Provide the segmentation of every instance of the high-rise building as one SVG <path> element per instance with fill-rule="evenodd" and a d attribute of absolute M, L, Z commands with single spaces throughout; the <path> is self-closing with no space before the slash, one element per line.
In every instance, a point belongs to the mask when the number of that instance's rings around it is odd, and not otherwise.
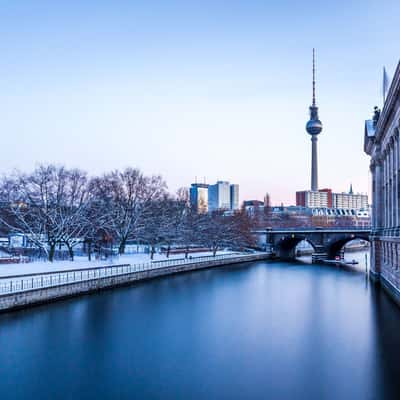
<path fill-rule="evenodd" d="M 233 210 L 238 210 L 239 208 L 239 185 L 237 184 L 231 184 L 230 187 L 230 209 Z"/>
<path fill-rule="evenodd" d="M 368 196 L 365 194 L 354 194 L 351 186 L 349 193 L 333 193 L 331 189 L 321 189 L 317 191 L 300 191 L 296 192 L 296 205 L 309 208 L 324 208 L 333 209 L 356 210 L 364 210 L 368 209 Z"/>
<path fill-rule="evenodd" d="M 209 209 L 209 202 L 208 189 L 209 185 L 200 183 L 192 183 L 190 190 L 190 204 L 194 210 L 200 213 L 207 213 Z"/>
<path fill-rule="evenodd" d="M 239 209 L 239 185 L 235 184 L 231 184 L 227 181 L 217 181 L 217 183 L 213 185 L 209 185 L 204 183 L 192 183 L 190 190 L 190 201 L 192 208 L 199 212 L 206 212 L 220 210 L 230 210 L 234 211 Z"/>
<path fill-rule="evenodd" d="M 311 135 L 312 149 L 311 174 L 311 191 L 318 191 L 318 169 L 317 148 L 317 144 L 318 136 L 322 130 L 322 124 L 318 116 L 318 107 L 316 106 L 315 85 L 315 51 L 313 48 L 313 70 L 312 93 L 312 104 L 309 108 L 310 112 L 310 118 L 306 125 L 306 131 Z"/>
<path fill-rule="evenodd" d="M 208 211 L 222 210 L 226 210 L 230 209 L 231 201 L 231 197 L 230 186 L 229 182 L 225 181 L 218 181 L 217 183 L 208 187 L 208 206 L 209 204 Z"/>

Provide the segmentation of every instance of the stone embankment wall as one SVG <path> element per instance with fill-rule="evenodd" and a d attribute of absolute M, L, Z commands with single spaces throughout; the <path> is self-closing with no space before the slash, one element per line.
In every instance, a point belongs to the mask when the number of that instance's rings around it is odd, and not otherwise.
<path fill-rule="evenodd" d="M 0 295 L 0 312 L 20 309 L 39 304 L 50 302 L 64 298 L 86 294 L 104 289 L 125 285 L 138 281 L 150 279 L 173 274 L 215 267 L 231 264 L 255 261 L 269 258 L 268 254 L 256 254 L 252 255 L 245 255 L 227 259 L 200 261 L 197 263 L 192 263 L 169 266 L 145 271 L 133 272 L 114 276 L 95 278 L 78 282 L 74 282 L 56 286 L 25 291 L 17 293 L 7 294 Z"/>

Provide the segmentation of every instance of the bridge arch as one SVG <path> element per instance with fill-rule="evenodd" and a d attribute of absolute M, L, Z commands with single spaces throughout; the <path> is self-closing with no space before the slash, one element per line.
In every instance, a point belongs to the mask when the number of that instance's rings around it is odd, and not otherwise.
<path fill-rule="evenodd" d="M 310 244 L 315 251 L 315 245 L 310 239 L 310 238 L 305 235 L 290 234 L 282 236 L 276 243 L 275 251 L 278 256 L 283 259 L 292 259 L 296 258 L 296 247 L 301 241 L 305 241 Z"/>
<path fill-rule="evenodd" d="M 342 250 L 346 244 L 354 240 L 359 239 L 370 242 L 369 235 L 361 233 L 360 234 L 354 233 L 342 235 L 338 237 L 334 237 L 330 240 L 328 242 L 326 246 L 328 257 L 328 259 L 333 259 L 337 256 L 339 256 Z"/>

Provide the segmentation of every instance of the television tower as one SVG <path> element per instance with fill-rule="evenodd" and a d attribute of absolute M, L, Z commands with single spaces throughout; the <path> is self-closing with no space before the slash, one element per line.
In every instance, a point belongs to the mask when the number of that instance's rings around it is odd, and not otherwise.
<path fill-rule="evenodd" d="M 313 71 L 312 92 L 313 90 L 312 99 L 312 104 L 309 108 L 310 112 L 310 118 L 306 125 L 306 131 L 311 135 L 312 149 L 311 174 L 311 191 L 318 191 L 318 169 L 317 146 L 318 136 L 322 130 L 322 124 L 318 117 L 318 107 L 316 106 L 315 91 L 315 49 L 313 49 Z"/>

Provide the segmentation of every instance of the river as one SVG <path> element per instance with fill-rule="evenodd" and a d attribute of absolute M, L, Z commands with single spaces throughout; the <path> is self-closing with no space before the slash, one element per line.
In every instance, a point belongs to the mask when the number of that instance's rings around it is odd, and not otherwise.
<path fill-rule="evenodd" d="M 176 275 L 12 313 L 0 315 L 0 399 L 53 399 L 269 399 L 273 400 L 312 399 L 400 399 L 400 309 L 381 291 L 376 289 L 366 278 L 362 264 L 353 269 L 310 264 L 263 261 Z"/>

